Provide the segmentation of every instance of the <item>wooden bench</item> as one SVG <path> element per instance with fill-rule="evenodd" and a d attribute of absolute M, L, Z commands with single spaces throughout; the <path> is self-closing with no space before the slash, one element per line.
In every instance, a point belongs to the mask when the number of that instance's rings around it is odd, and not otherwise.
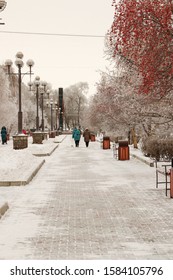
<path fill-rule="evenodd" d="M 158 185 L 161 184 L 165 184 L 165 193 L 167 197 L 168 190 L 170 190 L 170 174 L 171 164 L 164 164 L 159 168 L 160 167 L 156 167 L 156 188 L 158 188 Z M 162 180 L 164 176 L 164 182 L 163 179 L 161 182 L 159 179 L 159 174 L 163 175 L 162 176 Z M 169 184 L 169 188 L 168 187 Z"/>

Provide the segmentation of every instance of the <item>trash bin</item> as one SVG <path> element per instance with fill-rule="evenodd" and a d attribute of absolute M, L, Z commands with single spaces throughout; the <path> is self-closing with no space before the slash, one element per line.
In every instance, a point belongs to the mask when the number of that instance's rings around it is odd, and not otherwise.
<path fill-rule="evenodd" d="M 129 160 L 130 158 L 129 154 L 129 150 L 128 141 L 120 140 L 122 141 L 117 142 L 119 143 L 118 152 L 118 160 Z"/>
<path fill-rule="evenodd" d="M 103 139 L 103 149 L 110 149 L 110 137 L 106 136 L 104 136 Z"/>
<path fill-rule="evenodd" d="M 95 141 L 95 135 L 93 134 L 90 135 L 90 140 L 93 141 Z"/>

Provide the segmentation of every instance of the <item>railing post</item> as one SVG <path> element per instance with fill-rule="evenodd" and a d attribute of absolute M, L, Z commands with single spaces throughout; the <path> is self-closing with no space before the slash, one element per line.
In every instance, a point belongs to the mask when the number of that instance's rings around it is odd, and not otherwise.
<path fill-rule="evenodd" d="M 173 198 L 173 159 L 172 157 L 171 163 L 170 176 L 170 198 Z"/>

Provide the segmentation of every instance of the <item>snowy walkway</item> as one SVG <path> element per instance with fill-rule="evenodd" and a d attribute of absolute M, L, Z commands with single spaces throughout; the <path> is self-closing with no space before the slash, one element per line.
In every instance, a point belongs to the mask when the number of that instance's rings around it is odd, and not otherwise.
<path fill-rule="evenodd" d="M 72 138 L 68 135 L 50 157 L 43 157 L 46 161 L 35 177 L 28 185 L 20 187 L 1 187 L 0 192 L 8 201 L 10 208 L 0 220 L 0 259 L 128 259 L 173 259 L 172 237 L 173 233 L 172 215 L 173 211 L 173 201 L 165 196 L 164 188 L 155 189 L 155 169 L 133 158 L 129 161 L 118 161 L 112 157 L 112 150 L 101 150 L 99 142 L 90 142 L 89 148 L 85 148 L 83 139 L 79 148 L 72 147 Z"/>

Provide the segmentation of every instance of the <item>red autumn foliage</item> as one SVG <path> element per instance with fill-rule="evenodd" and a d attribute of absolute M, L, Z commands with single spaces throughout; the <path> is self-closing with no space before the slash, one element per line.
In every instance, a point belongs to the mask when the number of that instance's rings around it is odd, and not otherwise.
<path fill-rule="evenodd" d="M 166 94 L 172 90 L 173 70 L 173 13 L 173 0 L 121 0 L 116 4 L 117 0 L 112 2 L 115 7 L 115 12 L 114 19 L 109 34 L 109 40 L 113 55 L 122 57 L 135 66 L 138 72 L 142 77 L 142 83 L 139 91 L 143 93 L 154 93 L 161 96 Z"/>

